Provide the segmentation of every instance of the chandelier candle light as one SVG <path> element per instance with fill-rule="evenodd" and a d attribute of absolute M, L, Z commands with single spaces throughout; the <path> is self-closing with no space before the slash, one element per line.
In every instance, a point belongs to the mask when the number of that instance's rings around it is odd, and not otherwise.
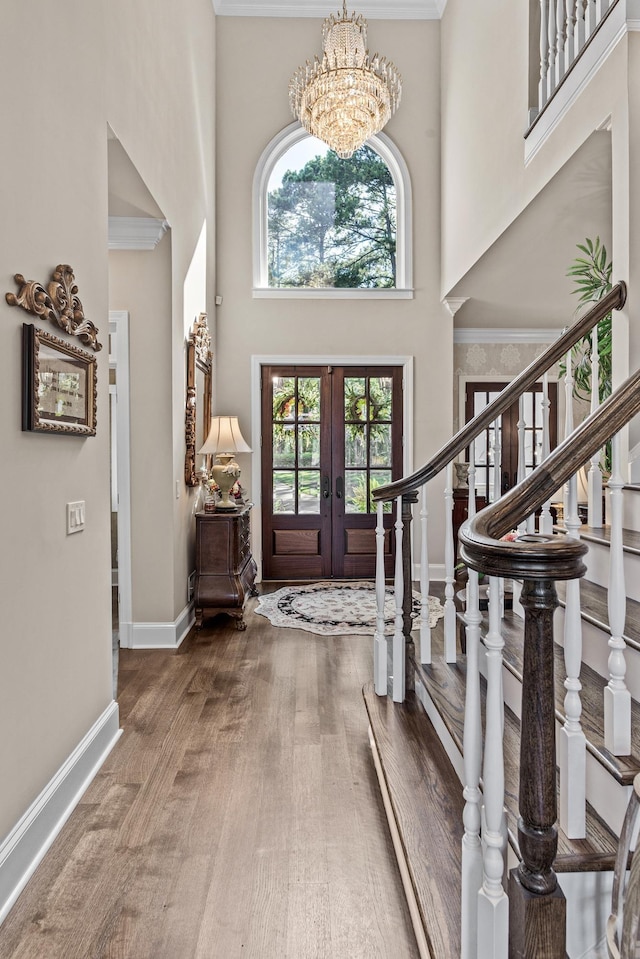
<path fill-rule="evenodd" d="M 230 498 L 230 492 L 242 472 L 234 459 L 235 453 L 251 453 L 252 449 L 248 446 L 241 433 L 238 422 L 238 416 L 212 416 L 209 433 L 205 442 L 198 453 L 204 455 L 215 454 L 219 462 L 213 465 L 211 470 L 212 476 L 220 491 L 221 500 L 216 506 L 216 510 L 227 511 L 233 511 L 237 509 L 236 505 Z"/>
<path fill-rule="evenodd" d="M 366 46 L 367 24 L 363 17 L 354 13 L 347 15 L 346 0 L 343 0 L 343 17 L 331 15 L 323 23 L 323 55 L 321 61 L 316 54 L 312 63 L 308 61 L 296 71 L 289 84 L 289 96 L 292 112 L 309 133 L 323 141 L 343 159 L 347 159 L 372 136 L 383 128 L 400 103 L 402 86 L 400 75 L 392 62 L 376 54 L 371 58 Z"/>

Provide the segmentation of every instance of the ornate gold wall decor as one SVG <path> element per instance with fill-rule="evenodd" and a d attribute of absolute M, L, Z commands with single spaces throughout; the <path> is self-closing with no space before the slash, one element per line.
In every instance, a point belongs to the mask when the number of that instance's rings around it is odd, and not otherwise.
<path fill-rule="evenodd" d="M 46 288 L 38 281 L 26 281 L 21 274 L 15 274 L 14 278 L 19 287 L 18 294 L 6 292 L 6 300 L 9 305 L 20 306 L 31 314 L 48 319 L 69 334 L 74 335 L 87 344 L 97 353 L 103 346 L 97 341 L 98 330 L 94 323 L 85 317 L 83 307 L 78 295 L 78 290 L 72 268 L 64 263 L 56 267 Z"/>
<path fill-rule="evenodd" d="M 199 479 L 196 470 L 196 451 L 205 441 L 209 429 L 211 417 L 212 357 L 211 348 L 211 337 L 205 313 L 201 313 L 194 322 L 187 344 L 187 383 L 185 425 L 186 451 L 185 464 L 185 481 L 187 486 L 194 487 L 198 485 Z M 200 435 L 198 435 L 198 422 L 200 426 Z"/>

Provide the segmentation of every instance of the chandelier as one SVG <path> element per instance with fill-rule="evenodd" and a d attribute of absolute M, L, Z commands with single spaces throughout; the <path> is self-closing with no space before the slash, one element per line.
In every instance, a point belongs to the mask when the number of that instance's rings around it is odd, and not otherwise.
<path fill-rule="evenodd" d="M 348 16 L 344 0 L 342 17 L 331 15 L 323 22 L 323 55 L 321 61 L 316 54 L 312 63 L 307 60 L 306 65 L 298 68 L 289 85 L 289 96 L 292 112 L 309 133 L 323 141 L 343 159 L 347 159 L 370 137 L 381 130 L 398 107 L 401 97 L 401 77 L 393 63 L 377 54 L 371 58 L 366 46 L 367 24 L 363 17 L 354 13 Z"/>

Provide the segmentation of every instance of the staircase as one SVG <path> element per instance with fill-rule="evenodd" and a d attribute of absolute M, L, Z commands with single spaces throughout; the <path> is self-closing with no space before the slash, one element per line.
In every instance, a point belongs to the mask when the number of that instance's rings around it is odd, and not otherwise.
<path fill-rule="evenodd" d="M 452 500 L 451 463 L 478 434 L 538 378 L 608 311 L 624 303 L 624 287 L 618 286 L 509 386 L 492 406 L 468 425 L 420 471 L 375 493 L 379 506 L 379 543 L 382 547 L 382 502 L 395 502 L 397 615 L 394 637 L 388 645 L 383 633 L 381 604 L 374 643 L 374 682 L 364 690 L 375 762 L 421 952 L 424 957 L 476 959 L 595 959 L 606 955 L 605 938 L 618 837 L 640 759 L 640 489 L 622 483 L 617 440 L 608 491 L 608 525 L 594 528 L 578 525 L 575 472 L 640 409 L 640 372 L 631 378 L 528 477 L 461 528 L 461 554 L 470 569 L 461 635 L 457 633 L 452 545 L 446 544 L 445 618 L 430 630 L 424 614 L 417 623 L 409 621 L 411 511 L 420 491 L 421 595 L 428 594 L 426 543 L 429 506 L 426 483 L 442 469 L 448 470 L 445 500 L 448 523 Z M 565 526 L 551 530 L 549 501 L 566 482 Z M 489 575 L 489 611 L 479 610 L 478 573 Z M 514 610 L 503 610 L 503 578 L 514 580 Z M 514 543 L 500 538 L 513 527 L 521 533 Z M 378 599 L 384 596 L 383 566 L 377 574 Z M 476 493 L 470 477 L 470 515 Z M 532 516 L 542 508 L 537 532 Z"/>

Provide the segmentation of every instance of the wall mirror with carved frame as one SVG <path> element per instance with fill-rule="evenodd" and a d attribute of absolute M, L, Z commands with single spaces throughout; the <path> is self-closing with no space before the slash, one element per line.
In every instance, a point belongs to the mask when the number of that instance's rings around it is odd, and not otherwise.
<path fill-rule="evenodd" d="M 206 314 L 201 313 L 194 323 L 187 342 L 187 378 L 185 432 L 186 439 L 185 480 L 187 486 L 194 487 L 198 485 L 199 481 L 196 462 L 197 450 L 204 444 L 211 421 L 212 373 L 211 336 L 208 326 Z"/>

